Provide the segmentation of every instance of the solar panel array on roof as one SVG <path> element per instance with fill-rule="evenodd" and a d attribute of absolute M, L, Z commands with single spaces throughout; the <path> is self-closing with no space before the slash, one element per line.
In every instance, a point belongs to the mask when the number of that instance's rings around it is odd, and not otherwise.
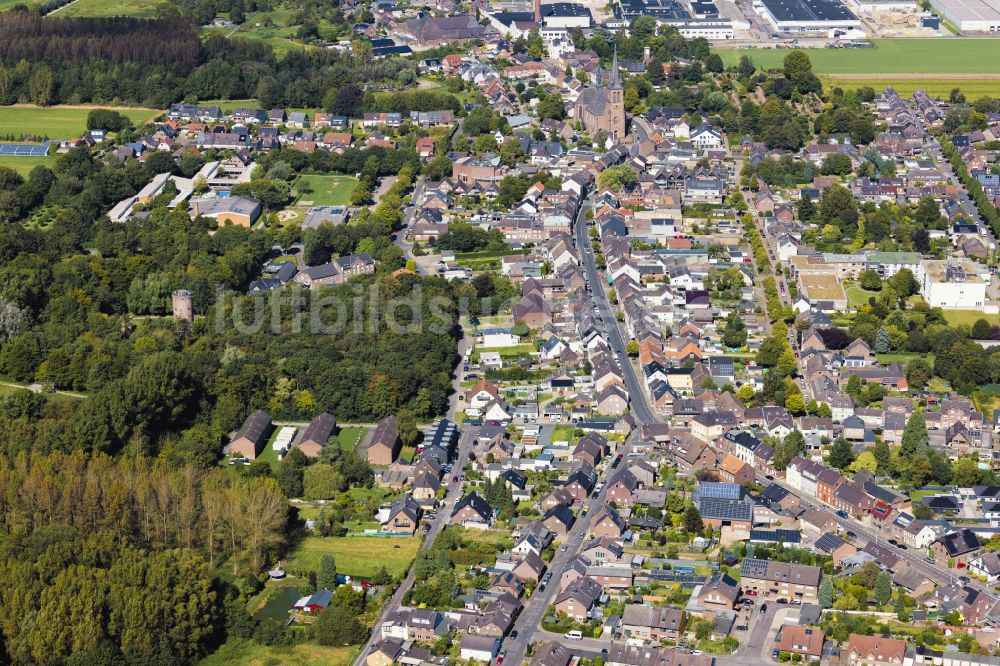
<path fill-rule="evenodd" d="M 699 512 L 703 518 L 728 521 L 753 522 L 753 503 L 735 500 L 706 497 L 701 497 L 698 502 Z"/>
<path fill-rule="evenodd" d="M 761 0 L 768 11 L 780 22 L 812 22 L 858 20 L 856 16 L 839 0 Z"/>
<path fill-rule="evenodd" d="M 790 543 L 801 543 L 801 534 L 798 530 L 778 529 L 773 530 L 750 530 L 750 540 L 754 541 Z"/>
<path fill-rule="evenodd" d="M 827 553 L 832 553 L 846 543 L 846 542 L 834 534 L 828 533 L 824 533 L 815 543 L 815 547 Z"/>
<path fill-rule="evenodd" d="M 651 16 L 666 21 L 685 21 L 691 18 L 690 13 L 676 0 L 620 0 L 619 11 L 621 17 L 629 19 L 639 16 Z"/>
<path fill-rule="evenodd" d="M 767 560 L 762 560 L 754 558 L 745 558 L 741 566 L 741 577 L 756 578 L 761 578 L 766 575 L 769 563 Z"/>
<path fill-rule="evenodd" d="M 29 157 L 42 157 L 48 154 L 49 144 L 0 144 L 0 155 L 8 156 Z"/>
<path fill-rule="evenodd" d="M 743 498 L 744 488 L 738 484 L 711 482 L 701 482 L 699 486 L 698 493 L 700 497 L 706 498 L 729 499 L 734 500 Z"/>

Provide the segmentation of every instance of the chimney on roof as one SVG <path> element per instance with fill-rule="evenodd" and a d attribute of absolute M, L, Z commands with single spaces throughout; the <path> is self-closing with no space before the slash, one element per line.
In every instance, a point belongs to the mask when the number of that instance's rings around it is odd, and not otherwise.
<path fill-rule="evenodd" d="M 543 23 L 542 22 L 541 0 L 534 0 L 534 21 L 539 24 Z"/>

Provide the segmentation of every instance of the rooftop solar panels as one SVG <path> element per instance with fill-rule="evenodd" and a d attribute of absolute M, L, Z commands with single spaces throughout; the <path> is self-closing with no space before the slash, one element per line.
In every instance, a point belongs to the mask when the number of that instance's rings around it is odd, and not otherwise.
<path fill-rule="evenodd" d="M 856 21 L 857 17 L 839 0 L 761 0 L 767 9 L 777 21 L 791 23 L 816 22 Z"/>
<path fill-rule="evenodd" d="M 702 518 L 716 520 L 729 521 L 752 522 L 753 518 L 753 503 L 736 500 L 714 498 L 710 497 L 699 497 L 698 502 L 698 509 Z"/>
<path fill-rule="evenodd" d="M 712 482 L 701 482 L 699 486 L 698 493 L 702 498 L 712 498 L 736 500 L 743 498 L 744 488 L 740 485 L 736 484 Z"/>
<path fill-rule="evenodd" d="M 630 19 L 639 16 L 650 16 L 665 21 L 688 21 L 691 17 L 690 13 L 676 0 L 620 0 L 620 12 L 622 18 Z"/>
<path fill-rule="evenodd" d="M 741 566 L 740 573 L 741 577 L 758 578 L 763 578 L 767 572 L 769 562 L 766 560 L 762 560 L 754 558 L 745 558 Z"/>
<path fill-rule="evenodd" d="M 0 144 L 0 155 L 7 156 L 30 157 L 43 157 L 48 154 L 49 144 Z"/>
<path fill-rule="evenodd" d="M 824 533 L 815 543 L 815 547 L 820 550 L 826 553 L 832 553 L 846 543 L 846 542 L 837 536 L 831 533 Z"/>

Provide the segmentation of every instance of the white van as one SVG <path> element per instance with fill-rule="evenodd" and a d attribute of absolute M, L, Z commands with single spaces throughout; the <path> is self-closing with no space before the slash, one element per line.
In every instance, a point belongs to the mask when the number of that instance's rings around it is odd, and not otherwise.
<path fill-rule="evenodd" d="M 580 640 L 583 638 L 582 632 L 579 630 L 571 630 L 564 635 L 565 639 Z"/>

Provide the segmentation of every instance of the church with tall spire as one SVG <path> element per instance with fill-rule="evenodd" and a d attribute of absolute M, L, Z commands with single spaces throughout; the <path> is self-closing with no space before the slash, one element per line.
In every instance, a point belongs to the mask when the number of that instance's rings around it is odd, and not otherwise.
<path fill-rule="evenodd" d="M 597 85 L 587 87 L 582 90 L 574 106 L 574 115 L 587 131 L 593 140 L 599 133 L 603 132 L 614 142 L 621 142 L 626 134 L 626 120 L 623 96 L 623 85 L 618 62 L 617 48 L 615 48 L 612 64 L 610 69 Z"/>

